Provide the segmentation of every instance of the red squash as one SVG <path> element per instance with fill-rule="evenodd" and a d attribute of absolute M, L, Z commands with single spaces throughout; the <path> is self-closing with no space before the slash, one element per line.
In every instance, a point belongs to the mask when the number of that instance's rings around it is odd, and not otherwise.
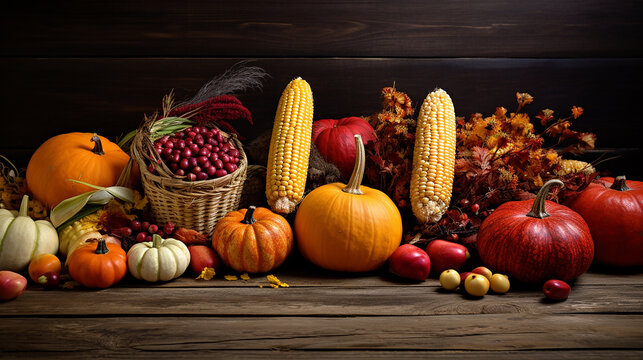
<path fill-rule="evenodd" d="M 604 265 L 625 267 L 643 265 L 643 182 L 635 181 L 626 181 L 625 176 L 614 179 L 605 177 L 596 182 L 591 184 L 577 196 L 569 201 L 567 205 L 582 216 L 589 226 L 595 246 L 595 261 Z"/>
<path fill-rule="evenodd" d="M 535 199 L 508 202 L 503 204 L 484 220 L 478 232 L 477 241 L 478 252 L 484 264 L 495 271 L 506 274 L 512 278 L 525 283 L 541 283 L 553 278 L 569 281 L 583 274 L 590 267 L 594 253 L 594 247 L 588 226 L 580 215 L 567 207 L 545 200 L 549 189 L 553 184 L 564 185 L 560 180 L 549 180 L 540 190 Z"/>
<path fill-rule="evenodd" d="M 355 162 L 356 150 L 354 137 L 355 133 L 361 135 L 364 145 L 375 139 L 374 130 L 368 122 L 359 117 L 348 117 L 337 120 L 335 119 L 323 119 L 314 122 L 312 130 L 312 140 L 325 160 L 330 162 L 336 165 L 344 178 L 348 179 L 352 172 Z"/>

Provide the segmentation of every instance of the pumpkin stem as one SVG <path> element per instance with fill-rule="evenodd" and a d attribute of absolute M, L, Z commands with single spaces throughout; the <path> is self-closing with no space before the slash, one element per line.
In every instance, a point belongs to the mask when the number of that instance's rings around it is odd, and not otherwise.
<path fill-rule="evenodd" d="M 157 234 L 153 234 L 152 239 L 152 243 L 153 247 L 157 249 L 160 248 L 162 244 L 162 240 L 163 240 L 161 236 Z"/>
<path fill-rule="evenodd" d="M 105 239 L 101 238 L 102 239 L 98 239 L 97 247 L 95 253 L 98 254 L 107 254 L 109 251 Z"/>
<path fill-rule="evenodd" d="M 245 216 L 241 223 L 246 224 L 252 224 L 256 222 L 256 218 L 255 220 L 253 216 L 255 209 L 256 211 L 256 206 L 251 206 L 253 205 L 249 206 L 245 214 Z"/>
<path fill-rule="evenodd" d="M 28 216 L 29 204 L 28 205 L 29 199 L 28 195 L 24 195 L 22 199 L 21 204 L 19 210 L 19 215 L 17 216 L 21 216 L 25 217 Z"/>
<path fill-rule="evenodd" d="M 365 164 L 365 152 L 363 143 L 360 134 L 356 134 L 354 135 L 356 147 L 356 158 L 354 168 L 348 183 L 342 190 L 347 193 L 361 195 L 364 193 L 360 190 L 360 185 L 363 179 Z"/>
<path fill-rule="evenodd" d="M 564 186 L 563 182 L 557 179 L 553 179 L 546 182 L 541 188 L 537 194 L 535 199 L 531 210 L 526 216 L 542 219 L 551 215 L 546 212 L 545 206 L 547 195 L 548 195 L 550 187 L 554 185 Z"/>
<path fill-rule="evenodd" d="M 91 141 L 95 143 L 94 147 L 92 150 L 92 152 L 98 155 L 104 155 L 104 153 L 102 143 L 99 137 L 95 132 L 90 140 Z"/>
<path fill-rule="evenodd" d="M 624 176 L 619 176 L 617 177 L 616 177 L 613 183 L 609 188 L 615 190 L 620 191 L 627 191 L 631 189 L 626 185 L 626 177 Z"/>

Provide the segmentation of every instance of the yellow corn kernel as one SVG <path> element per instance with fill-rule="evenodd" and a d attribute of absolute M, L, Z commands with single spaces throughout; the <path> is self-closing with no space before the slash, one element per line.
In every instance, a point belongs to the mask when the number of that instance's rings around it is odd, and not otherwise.
<path fill-rule="evenodd" d="M 410 193 L 413 213 L 420 222 L 438 222 L 447 209 L 450 202 L 452 189 L 456 147 L 456 123 L 453 103 L 449 95 L 443 89 L 437 89 L 426 96 L 418 115 Z"/>
<path fill-rule="evenodd" d="M 98 226 L 102 212 L 104 211 L 100 210 L 100 211 L 86 216 L 65 227 L 59 231 L 59 251 L 64 256 L 70 255 L 73 250 L 83 243 L 86 237 L 94 233 L 98 234 Z"/>
<path fill-rule="evenodd" d="M 302 200 L 307 176 L 312 130 L 313 114 L 313 98 L 312 91 L 308 83 L 299 77 L 289 83 L 282 94 L 276 113 L 272 133 L 267 167 L 266 196 L 269 204 L 273 211 L 283 214 L 287 214 L 293 211 L 298 203 Z"/>

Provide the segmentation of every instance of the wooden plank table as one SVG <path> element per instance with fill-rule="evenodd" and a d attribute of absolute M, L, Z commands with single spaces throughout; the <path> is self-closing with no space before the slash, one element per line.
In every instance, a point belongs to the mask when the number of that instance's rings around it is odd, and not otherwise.
<path fill-rule="evenodd" d="M 435 278 L 421 283 L 405 283 L 391 277 L 383 271 L 360 276 L 325 272 L 295 258 L 274 274 L 291 287 L 277 289 L 269 287 L 265 276 L 252 276 L 250 280 L 223 280 L 224 270 L 211 281 L 194 280 L 187 275 L 170 283 L 150 284 L 128 279 L 112 288 L 97 291 L 82 289 L 44 291 L 32 285 L 18 299 L 0 304 L 0 358 L 29 358 L 40 357 L 71 358 L 103 356 L 121 358 L 158 358 L 164 356 L 191 358 L 373 358 L 519 358 L 643 358 L 643 273 L 611 274 L 593 269 L 574 282 L 571 297 L 565 302 L 548 302 L 539 289 L 515 286 L 505 295 L 489 294 L 480 299 L 472 299 L 459 292 L 444 292 Z"/>

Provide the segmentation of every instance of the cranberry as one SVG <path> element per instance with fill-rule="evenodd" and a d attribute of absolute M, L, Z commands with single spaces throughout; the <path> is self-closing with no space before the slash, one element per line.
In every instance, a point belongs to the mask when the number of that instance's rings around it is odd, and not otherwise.
<path fill-rule="evenodd" d="M 176 144 L 176 146 L 180 149 L 184 149 L 186 146 L 186 142 L 183 140 L 179 140 Z"/>
<path fill-rule="evenodd" d="M 196 136 L 196 132 L 192 131 L 191 131 L 187 133 L 187 136 L 190 138 L 194 138 Z"/>
<path fill-rule="evenodd" d="M 191 152 L 195 154 L 199 152 L 200 148 L 198 147 L 200 146 L 195 143 L 191 144 L 189 148 L 191 151 Z"/>
<path fill-rule="evenodd" d="M 145 241 L 148 242 L 152 242 L 152 236 L 149 236 L 149 235 L 145 237 Z"/>
<path fill-rule="evenodd" d="M 170 234 L 174 231 L 175 227 L 175 224 L 172 222 L 168 222 L 164 225 L 163 230 L 166 234 Z"/>
<path fill-rule="evenodd" d="M 206 156 L 200 156 L 197 158 L 197 162 L 200 166 L 201 165 L 205 164 L 208 160 L 208 157 Z"/>
<path fill-rule="evenodd" d="M 190 181 L 195 181 L 196 179 L 196 175 L 193 173 L 188 173 L 187 176 L 187 180 Z"/>
<path fill-rule="evenodd" d="M 206 131 L 201 134 L 205 137 L 204 138 L 208 139 L 212 138 L 213 134 L 211 131 Z"/>
<path fill-rule="evenodd" d="M 226 154 L 222 154 L 224 155 L 220 155 L 220 159 L 225 163 L 229 163 L 230 161 L 230 157 Z"/>
<path fill-rule="evenodd" d="M 210 176 L 214 176 L 216 172 L 217 169 L 213 166 L 209 165 L 211 166 L 205 167 L 204 168 L 205 172 Z"/>
<path fill-rule="evenodd" d="M 232 157 L 238 157 L 239 155 L 239 151 L 236 149 L 229 149 L 231 150 L 227 153 Z"/>
<path fill-rule="evenodd" d="M 136 237 L 136 241 L 138 242 L 142 242 L 146 240 L 147 234 L 144 232 L 139 232 Z"/>
<path fill-rule="evenodd" d="M 188 159 L 189 165 L 189 167 L 194 167 L 198 165 L 198 163 L 197 158 L 193 157 L 192 157 Z"/>
<path fill-rule="evenodd" d="M 192 131 L 198 134 L 201 132 L 201 128 L 197 126 L 196 126 L 194 127 L 193 127 Z"/>
<path fill-rule="evenodd" d="M 161 155 L 163 154 L 163 151 L 164 149 L 160 147 L 156 147 L 155 149 L 158 154 Z"/>
<path fill-rule="evenodd" d="M 220 143 L 222 143 L 224 139 L 221 133 L 219 132 L 218 132 L 212 137 L 216 137 L 216 140 Z"/>
<path fill-rule="evenodd" d="M 210 154 L 210 150 L 205 147 L 204 147 L 202 148 L 198 151 L 198 153 L 199 155 L 204 156 L 209 156 Z"/>
<path fill-rule="evenodd" d="M 131 222 L 130 220 L 130 227 L 135 231 L 139 231 L 141 228 L 141 224 L 140 222 L 136 220 L 132 220 Z"/>
<path fill-rule="evenodd" d="M 180 154 L 172 154 L 170 158 L 168 159 L 174 163 L 178 164 L 181 159 L 181 158 Z"/>
<path fill-rule="evenodd" d="M 213 146 L 217 146 L 219 144 L 217 140 L 213 138 L 209 138 L 207 141 L 207 143 Z"/>
<path fill-rule="evenodd" d="M 187 169 L 189 166 L 189 160 L 185 158 L 184 158 L 180 160 L 179 165 L 181 169 Z"/>
<path fill-rule="evenodd" d="M 204 148 L 208 150 L 209 154 L 210 153 L 213 147 L 213 145 L 209 143 L 207 143 L 203 145 Z"/>
<path fill-rule="evenodd" d="M 212 152 L 210 155 L 210 160 L 213 161 L 218 160 L 218 154 L 216 152 Z"/>
<path fill-rule="evenodd" d="M 196 166 L 191 169 L 191 171 L 192 173 L 197 174 L 202 171 L 200 166 Z"/>
<path fill-rule="evenodd" d="M 156 173 L 156 170 L 152 164 L 149 164 L 147 168 L 150 173 Z"/>
<path fill-rule="evenodd" d="M 185 174 L 185 170 L 183 169 L 179 169 L 175 171 L 175 174 L 178 176 L 184 176 Z"/>
<path fill-rule="evenodd" d="M 170 170 L 174 172 L 178 170 L 178 163 L 176 162 L 172 162 L 169 166 Z"/>
<path fill-rule="evenodd" d="M 169 141 L 165 143 L 165 147 L 168 148 L 172 149 L 174 146 L 175 145 L 174 142 L 170 141 Z"/>
<path fill-rule="evenodd" d="M 217 159 L 217 160 L 212 161 L 212 163 L 215 167 L 217 169 L 222 169 L 223 167 L 223 161 L 221 159 Z"/>
<path fill-rule="evenodd" d="M 186 138 L 185 141 L 186 147 L 190 147 L 188 146 L 191 145 L 193 143 L 193 139 L 191 138 Z"/>
<path fill-rule="evenodd" d="M 158 226 L 155 224 L 153 224 L 149 226 L 148 231 L 149 233 L 153 234 L 157 233 L 158 229 Z"/>
<path fill-rule="evenodd" d="M 141 230 L 143 231 L 147 231 L 150 226 L 150 223 L 146 221 L 143 221 L 141 224 Z"/>
<path fill-rule="evenodd" d="M 214 145 L 212 150 L 210 151 L 213 153 L 219 153 L 220 149 L 218 146 Z"/>
<path fill-rule="evenodd" d="M 182 153 L 181 156 L 184 158 L 188 158 L 192 155 L 192 151 L 188 148 L 185 148 Z"/>
<path fill-rule="evenodd" d="M 237 168 L 238 167 L 234 164 L 230 163 L 226 163 L 224 166 L 224 169 L 229 173 L 230 173 L 234 172 Z"/>
<path fill-rule="evenodd" d="M 224 176 L 228 174 L 226 170 L 224 169 L 217 169 L 215 173 L 215 177 L 220 177 Z"/>
<path fill-rule="evenodd" d="M 197 176 L 197 180 L 204 180 L 208 178 L 208 174 L 204 172 L 200 172 L 196 174 Z"/>
<path fill-rule="evenodd" d="M 39 284 L 43 286 L 47 290 L 56 288 L 58 285 L 60 281 L 59 274 L 55 272 L 46 272 L 37 279 Z"/>

